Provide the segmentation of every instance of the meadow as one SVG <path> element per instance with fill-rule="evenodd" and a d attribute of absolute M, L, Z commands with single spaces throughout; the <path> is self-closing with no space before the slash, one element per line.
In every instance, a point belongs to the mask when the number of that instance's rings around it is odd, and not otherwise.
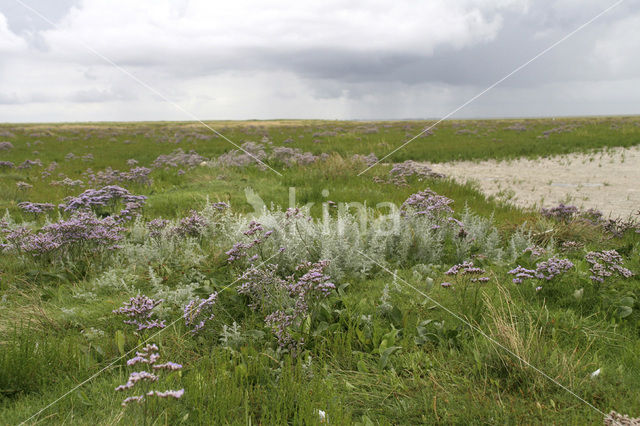
<path fill-rule="evenodd" d="M 257 121 L 208 123 L 245 151 L 195 123 L 2 124 L 0 132 L 0 424 L 522 424 L 602 424 L 610 411 L 639 417 L 640 367 L 640 216 L 611 220 L 596 212 L 563 205 L 537 210 L 515 207 L 433 172 L 427 164 L 464 160 L 532 158 L 640 145 L 640 117 L 445 121 L 363 174 L 359 173 L 428 126 L 428 122 Z"/>

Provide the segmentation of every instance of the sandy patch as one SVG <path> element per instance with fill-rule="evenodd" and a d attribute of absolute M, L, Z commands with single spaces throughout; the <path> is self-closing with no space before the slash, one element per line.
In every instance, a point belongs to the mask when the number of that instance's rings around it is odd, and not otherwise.
<path fill-rule="evenodd" d="M 478 162 L 467 161 L 431 165 L 433 170 L 444 174 L 460 182 L 475 181 L 484 193 L 515 204 L 526 207 L 554 206 L 561 202 L 571 204 L 584 208 L 596 208 L 613 217 L 627 217 L 638 212 L 640 208 L 640 147 L 610 149 L 605 152 L 586 154 L 572 154 L 541 159 L 521 159 L 499 162 L 494 160 Z"/>

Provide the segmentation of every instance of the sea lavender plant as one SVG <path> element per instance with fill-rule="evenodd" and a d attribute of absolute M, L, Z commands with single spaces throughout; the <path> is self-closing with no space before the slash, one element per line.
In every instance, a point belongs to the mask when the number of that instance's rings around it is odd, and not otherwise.
<path fill-rule="evenodd" d="M 469 281 L 472 282 L 488 282 L 490 278 L 486 277 L 477 277 L 477 275 L 481 275 L 486 274 L 486 270 L 478 267 L 474 266 L 473 262 L 467 262 L 460 263 L 455 265 L 445 272 L 445 275 L 456 276 L 470 276 Z"/>
<path fill-rule="evenodd" d="M 202 163 L 207 161 L 207 159 L 196 152 L 192 150 L 186 153 L 180 148 L 167 155 L 161 155 L 157 157 L 152 164 L 152 168 L 162 168 L 167 169 L 177 167 L 194 167 L 199 165 Z"/>
<path fill-rule="evenodd" d="M 30 184 L 23 181 L 20 181 L 16 183 L 16 186 L 18 190 L 27 190 L 33 188 L 33 185 Z"/>
<path fill-rule="evenodd" d="M 271 265 L 265 269 L 259 269 L 253 266 L 242 275 L 237 291 L 249 298 L 249 305 L 252 309 L 261 311 L 265 316 L 265 323 L 272 328 L 280 347 L 294 352 L 304 344 L 304 338 L 299 335 L 299 329 L 303 320 L 313 311 L 318 301 L 327 297 L 335 287 L 330 278 L 325 271 L 328 265 L 328 261 L 323 260 L 315 263 L 304 262 L 295 267 L 295 273 L 283 279 L 276 274 L 277 266 Z"/>
<path fill-rule="evenodd" d="M 509 271 L 508 273 L 515 276 L 512 283 L 520 284 L 526 279 L 531 279 L 535 278 L 536 271 L 534 270 L 527 269 L 519 265 L 517 267 Z"/>
<path fill-rule="evenodd" d="M 565 272 L 574 267 L 574 264 L 568 259 L 561 259 L 555 256 L 550 258 L 546 261 L 541 262 L 536 264 L 536 272 L 535 276 L 539 279 L 544 279 L 548 281 Z"/>
<path fill-rule="evenodd" d="M 177 235 L 182 236 L 200 237 L 208 227 L 208 221 L 194 210 L 190 210 L 190 215 L 180 220 L 179 224 L 172 231 Z"/>
<path fill-rule="evenodd" d="M 443 174 L 435 172 L 425 164 L 416 162 L 411 160 L 408 160 L 401 163 L 394 164 L 393 168 L 390 170 L 389 174 L 394 178 L 408 178 L 415 175 L 419 181 L 428 178 L 444 178 Z"/>
<path fill-rule="evenodd" d="M 215 163 L 220 166 L 225 167 L 244 167 L 253 164 L 257 164 L 259 168 L 264 169 L 264 165 L 257 160 L 265 161 L 267 157 L 265 150 L 264 145 L 253 142 L 246 142 L 241 145 L 242 150 L 231 150 L 223 154 L 216 159 Z"/>
<path fill-rule="evenodd" d="M 180 399 L 184 393 L 184 389 L 159 391 L 152 389 L 153 384 L 157 383 L 160 379 L 159 372 L 164 370 L 169 372 L 181 370 L 183 366 L 174 362 L 158 363 L 160 358 L 158 346 L 155 344 L 147 344 L 139 351 L 137 351 L 135 356 L 127 361 L 127 366 L 132 367 L 138 365 L 143 366 L 147 366 L 146 369 L 130 373 L 126 383 L 115 388 L 115 391 L 122 392 L 136 388 L 142 388 L 137 395 L 126 397 L 121 404 L 124 408 L 133 402 L 142 405 L 143 413 L 143 424 L 146 425 L 150 410 L 149 401 L 152 397 L 163 399 L 167 398 Z"/>
<path fill-rule="evenodd" d="M 148 186 L 152 184 L 153 180 L 149 175 L 152 170 L 145 167 L 134 167 L 124 173 L 109 167 L 106 170 L 95 173 L 90 172 L 90 169 L 86 172 L 89 182 L 96 185 L 111 185 L 122 182 L 139 184 Z"/>
<path fill-rule="evenodd" d="M 163 300 L 154 300 L 144 295 L 138 295 L 133 297 L 121 307 L 113 311 L 113 313 L 126 316 L 128 319 L 122 321 L 126 324 L 135 326 L 138 332 L 143 332 L 143 331 L 155 328 L 163 328 L 166 326 L 164 320 L 159 321 L 153 318 L 153 309 L 163 302 Z"/>
<path fill-rule="evenodd" d="M 425 216 L 431 218 L 444 215 L 444 214 L 449 215 L 453 213 L 453 209 L 449 205 L 453 203 L 453 200 L 444 196 L 440 195 L 429 189 L 424 190 L 413 194 L 401 205 L 401 210 L 404 216 Z"/>
<path fill-rule="evenodd" d="M 625 278 L 628 278 L 634 275 L 633 272 L 623 266 L 623 260 L 619 253 L 615 250 L 604 250 L 606 251 L 596 252 L 592 251 L 586 254 L 585 259 L 591 265 L 590 270 L 591 274 L 590 279 L 595 282 L 603 283 L 606 278 L 611 276 L 615 273 Z"/>
<path fill-rule="evenodd" d="M 259 223 L 252 220 L 249 224 L 249 228 L 242 233 L 251 240 L 245 243 L 241 242 L 235 243 L 232 248 L 225 253 L 228 257 L 228 262 L 233 262 L 243 258 L 248 258 L 249 262 L 253 262 L 260 257 L 257 252 L 259 252 L 260 247 L 273 233 L 272 229 L 264 232 L 263 226 Z M 249 256 L 252 252 L 253 256 Z"/>
<path fill-rule="evenodd" d="M 0 142 L 0 151 L 7 151 L 13 149 L 14 147 L 12 143 L 8 141 L 4 141 Z"/>
<path fill-rule="evenodd" d="M 0 161 L 0 170 L 5 169 L 11 169 L 15 167 L 14 163 L 10 161 Z"/>
<path fill-rule="evenodd" d="M 63 179 L 58 181 L 52 181 L 50 184 L 54 186 L 61 186 L 72 187 L 83 186 L 84 182 L 81 180 L 74 180 L 67 177 Z"/>
<path fill-rule="evenodd" d="M 274 147 L 268 158 L 284 163 L 288 167 L 296 165 L 307 165 L 316 162 L 320 157 L 315 155 L 310 152 L 303 152 L 297 148 L 284 147 L 280 146 L 278 147 Z"/>
<path fill-rule="evenodd" d="M 207 322 L 213 320 L 215 316 L 214 308 L 218 295 L 217 293 L 211 293 L 208 298 L 204 299 L 197 298 L 191 301 L 185 306 L 183 316 L 186 326 L 190 328 L 190 333 L 195 334 L 204 328 Z"/>
<path fill-rule="evenodd" d="M 483 275 L 487 272 L 479 267 L 474 266 L 473 262 L 467 261 L 453 266 L 445 272 L 445 275 L 454 277 L 456 288 L 461 290 L 457 293 L 459 298 L 460 308 L 460 312 L 465 316 L 476 318 L 480 315 L 482 306 L 482 299 L 480 295 L 481 286 L 477 283 L 485 283 L 489 281 L 489 277 Z M 441 287 L 452 287 L 450 282 L 441 283 Z"/>
<path fill-rule="evenodd" d="M 88 212 L 77 212 L 71 218 L 46 225 L 35 233 L 23 227 L 15 230 L 6 237 L 16 251 L 37 256 L 56 253 L 62 258 L 73 253 L 77 254 L 81 253 L 85 255 L 89 252 L 99 252 L 105 250 L 111 250 L 119 248 L 117 244 L 122 238 L 123 229 L 111 218 L 100 219 Z"/>
<path fill-rule="evenodd" d="M 39 214 L 55 209 L 56 205 L 49 203 L 41 203 L 25 202 L 21 202 L 17 204 L 19 208 L 28 213 Z"/>
<path fill-rule="evenodd" d="M 17 169 L 28 169 L 35 166 L 40 167 L 42 167 L 42 162 L 40 159 L 32 160 L 27 159 L 23 162 L 17 166 Z"/>
<path fill-rule="evenodd" d="M 552 257 L 547 260 L 536 264 L 536 269 L 533 270 L 525 268 L 519 265 L 515 268 L 509 271 L 508 273 L 515 276 L 513 283 L 520 284 L 527 279 L 536 279 L 549 281 L 573 268 L 574 264 L 568 259 L 561 259 L 557 257 Z"/>
<path fill-rule="evenodd" d="M 118 204 L 124 204 L 126 208 L 123 208 L 117 217 L 121 222 L 132 217 L 140 211 L 146 201 L 147 197 L 140 195 L 133 195 L 127 190 L 118 186 L 106 186 L 100 189 L 88 189 L 78 196 L 65 198 L 65 203 L 59 206 L 64 212 L 83 210 L 97 210 L 104 208 L 113 212 Z"/>
<path fill-rule="evenodd" d="M 157 219 L 153 219 L 146 223 L 146 226 L 149 231 L 149 236 L 152 238 L 156 238 L 162 235 L 162 230 L 164 230 L 170 222 L 169 220 L 160 218 L 155 218 Z"/>
<path fill-rule="evenodd" d="M 574 216 L 578 214 L 579 210 L 576 206 L 566 205 L 560 203 L 559 205 L 554 207 L 541 209 L 541 214 L 546 217 L 553 218 L 565 222 L 567 222 L 574 218 Z"/>

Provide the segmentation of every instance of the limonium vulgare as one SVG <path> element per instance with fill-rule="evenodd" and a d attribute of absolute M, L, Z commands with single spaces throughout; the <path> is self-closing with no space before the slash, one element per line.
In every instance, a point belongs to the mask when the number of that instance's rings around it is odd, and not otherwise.
<path fill-rule="evenodd" d="M 136 327 L 138 332 L 155 328 L 163 328 L 166 326 L 164 320 L 159 321 L 159 320 L 152 318 L 153 314 L 153 309 L 163 302 L 160 300 L 155 300 L 144 295 L 138 295 L 133 297 L 121 307 L 113 311 L 114 314 L 124 315 L 127 319 L 123 321 L 126 324 L 132 325 Z"/>
<path fill-rule="evenodd" d="M 276 274 L 277 266 L 271 265 L 265 269 L 259 269 L 252 266 L 242 276 L 237 291 L 249 298 L 249 306 L 265 315 L 265 323 L 271 327 L 281 348 L 286 349 L 294 353 L 304 344 L 304 337 L 299 333 L 302 322 L 313 310 L 319 301 L 325 298 L 336 288 L 325 271 L 328 266 L 328 261 L 322 260 L 314 263 L 305 262 L 298 265 L 295 269 L 295 273 L 284 278 L 280 277 Z"/>
<path fill-rule="evenodd" d="M 590 252 L 586 254 L 585 259 L 590 265 L 590 271 L 592 275 L 590 277 L 592 281 L 600 283 L 604 282 L 605 278 L 610 277 L 615 273 L 625 278 L 633 277 L 633 272 L 622 266 L 623 260 L 619 253 L 615 250 L 606 250 L 599 252 Z"/>
<path fill-rule="evenodd" d="M 208 298 L 204 299 L 197 298 L 191 301 L 185 306 L 183 316 L 186 326 L 189 327 L 192 334 L 196 334 L 204 328 L 207 322 L 213 320 L 215 316 L 214 312 L 214 308 L 218 295 L 217 293 L 211 293 Z"/>
<path fill-rule="evenodd" d="M 154 413 L 149 412 L 152 408 L 150 403 L 154 400 L 156 409 L 158 400 L 163 399 L 180 399 L 184 393 L 184 389 L 159 391 L 153 388 L 155 384 L 159 382 L 160 378 L 159 374 L 163 371 L 170 372 L 178 371 L 182 369 L 182 365 L 172 362 L 159 363 L 160 358 L 158 346 L 155 344 L 147 344 L 139 351 L 137 351 L 135 356 L 127 361 L 127 366 L 131 367 L 138 366 L 144 369 L 130 373 L 126 383 L 115 388 L 116 392 L 125 392 L 131 390 L 138 390 L 137 394 L 126 397 L 121 404 L 124 408 L 133 402 L 141 405 L 143 410 L 143 424 L 147 425 L 147 418 Z"/>

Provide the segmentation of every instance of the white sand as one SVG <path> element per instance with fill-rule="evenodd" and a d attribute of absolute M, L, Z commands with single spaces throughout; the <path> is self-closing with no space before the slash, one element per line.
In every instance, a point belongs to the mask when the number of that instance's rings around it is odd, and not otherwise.
<path fill-rule="evenodd" d="M 637 213 L 640 208 L 640 146 L 626 149 L 618 148 L 591 154 L 573 154 L 534 160 L 524 159 L 497 162 L 493 160 L 478 162 L 467 161 L 430 165 L 434 171 L 440 172 L 460 182 L 475 181 L 484 193 L 515 204 L 528 207 L 554 206 L 561 202 L 584 208 L 597 208 L 607 215 L 624 218 Z"/>

